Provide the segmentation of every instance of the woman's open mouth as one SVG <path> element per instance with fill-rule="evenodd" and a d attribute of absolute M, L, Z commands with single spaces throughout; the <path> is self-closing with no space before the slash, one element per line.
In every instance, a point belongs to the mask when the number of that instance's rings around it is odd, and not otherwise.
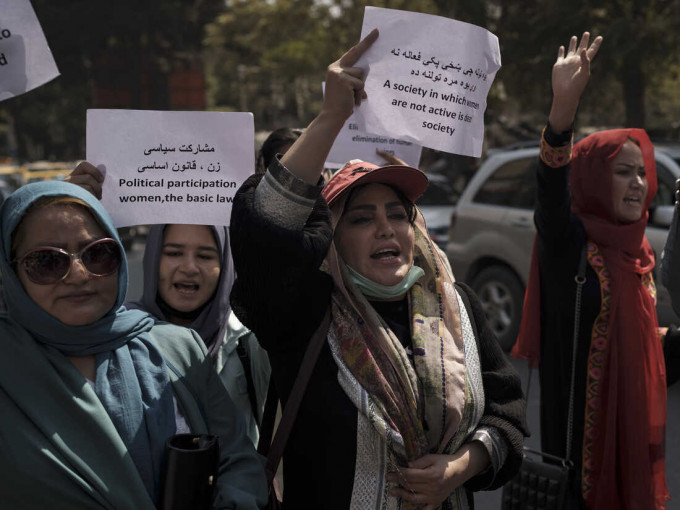
<path fill-rule="evenodd" d="M 371 259 L 383 264 L 390 264 L 398 262 L 401 263 L 401 251 L 397 248 L 383 248 L 376 251 L 370 255 Z"/>
<path fill-rule="evenodd" d="M 191 295 L 197 292 L 199 288 L 199 284 L 192 282 L 178 282 L 173 284 L 173 286 L 180 294 Z"/>
<path fill-rule="evenodd" d="M 387 249 L 381 249 L 371 254 L 371 258 L 380 260 L 384 260 L 397 258 L 400 254 L 400 251 L 398 249 L 391 248 Z"/>

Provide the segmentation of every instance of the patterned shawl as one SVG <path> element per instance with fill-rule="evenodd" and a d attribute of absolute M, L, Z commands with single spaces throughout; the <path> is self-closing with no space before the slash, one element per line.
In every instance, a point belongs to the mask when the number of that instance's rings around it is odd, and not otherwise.
<path fill-rule="evenodd" d="M 460 425 L 469 420 L 467 404 L 469 400 L 465 361 L 466 356 L 461 325 L 461 309 L 453 283 L 453 276 L 427 233 L 422 215 L 419 210 L 415 226 L 414 264 L 424 269 L 425 274 L 409 291 L 410 312 L 414 366 L 410 363 L 405 350 L 398 339 L 348 277 L 345 265 L 332 244 L 324 266 L 334 279 L 335 287 L 332 297 L 332 322 L 329 334 L 329 341 L 341 373 L 345 372 L 363 391 L 370 402 L 366 406 L 354 400 L 360 412 L 366 416 L 387 446 L 399 466 L 430 453 L 454 453 L 469 434 L 467 428 Z M 345 201 L 342 197 L 332 204 L 331 210 L 334 227 L 341 217 Z"/>

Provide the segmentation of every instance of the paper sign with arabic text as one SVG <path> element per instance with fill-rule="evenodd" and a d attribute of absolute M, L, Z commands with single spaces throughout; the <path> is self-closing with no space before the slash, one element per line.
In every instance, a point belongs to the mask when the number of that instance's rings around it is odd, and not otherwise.
<path fill-rule="evenodd" d="M 501 65 L 498 38 L 485 29 L 474 25 L 433 15 L 373 7 L 366 7 L 361 38 L 365 37 L 373 28 L 379 28 L 380 36 L 355 65 L 367 69 L 366 87 L 368 98 L 355 112 L 359 129 L 374 133 L 389 133 L 393 136 L 435 149 L 463 155 L 480 157 L 484 134 L 484 115 L 488 93 L 496 73 Z"/>
<path fill-rule="evenodd" d="M 87 160 L 105 173 L 102 202 L 111 215 L 117 227 L 141 224 L 169 223 L 223 225 L 229 225 L 233 196 L 245 179 L 254 172 L 254 125 L 252 113 L 242 113 L 117 110 L 95 109 L 87 111 Z"/>

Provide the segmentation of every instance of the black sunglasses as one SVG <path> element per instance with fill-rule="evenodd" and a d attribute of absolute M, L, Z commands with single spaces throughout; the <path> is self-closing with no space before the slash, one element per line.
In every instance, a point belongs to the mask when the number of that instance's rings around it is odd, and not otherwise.
<path fill-rule="evenodd" d="M 109 276 L 119 269 L 122 259 L 122 254 L 118 244 L 113 238 L 104 238 L 93 241 L 76 253 L 70 253 L 60 248 L 52 247 L 36 247 L 15 260 L 24 270 L 30 281 L 40 285 L 47 285 L 56 283 L 66 278 L 70 272 L 74 261 L 79 260 L 87 271 L 94 276 Z"/>

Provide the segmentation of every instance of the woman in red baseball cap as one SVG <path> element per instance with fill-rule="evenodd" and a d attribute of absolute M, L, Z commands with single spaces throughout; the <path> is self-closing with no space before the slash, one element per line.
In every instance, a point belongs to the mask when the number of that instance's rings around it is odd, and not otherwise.
<path fill-rule="evenodd" d="M 376 30 L 328 68 L 323 109 L 281 160 L 275 158 L 266 174 L 250 177 L 235 196 L 231 225 L 232 251 L 238 276 L 232 294 L 232 307 L 241 320 L 252 330 L 269 353 L 275 386 L 285 405 L 308 344 L 330 308 L 331 322 L 324 334 L 326 338 L 306 391 L 284 454 L 284 508 L 411 508 L 469 507 L 473 491 L 498 487 L 514 475 L 520 464 L 526 425 L 520 380 L 499 347 L 479 303 L 468 287 L 457 284 L 429 236 L 422 216 L 414 203 L 427 186 L 427 178 L 420 170 L 402 165 L 378 166 L 358 161 L 349 162 L 324 187 L 321 175 L 325 159 L 341 127 L 363 95 L 363 69 L 352 66 L 377 37 Z"/>

